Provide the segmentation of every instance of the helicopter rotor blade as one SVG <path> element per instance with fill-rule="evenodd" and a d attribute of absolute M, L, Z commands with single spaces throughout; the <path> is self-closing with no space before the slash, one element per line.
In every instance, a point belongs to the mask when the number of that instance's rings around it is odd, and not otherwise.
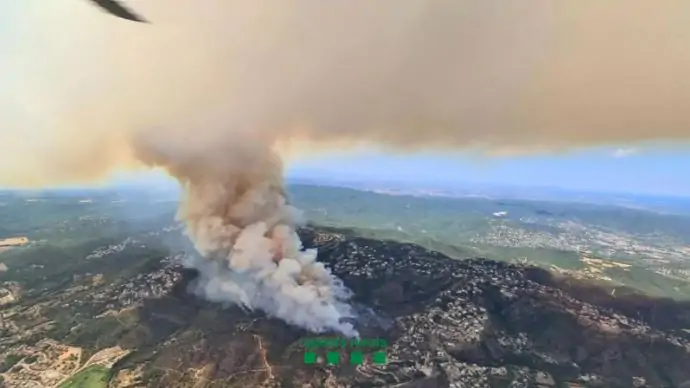
<path fill-rule="evenodd" d="M 132 11 L 116 0 L 90 0 L 105 11 L 117 17 L 128 20 L 138 22 L 148 23 L 148 21 L 143 18 Z"/>

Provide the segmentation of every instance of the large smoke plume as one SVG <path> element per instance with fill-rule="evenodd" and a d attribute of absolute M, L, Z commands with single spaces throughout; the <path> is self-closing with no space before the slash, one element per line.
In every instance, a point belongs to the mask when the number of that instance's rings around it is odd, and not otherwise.
<path fill-rule="evenodd" d="M 177 217 L 186 222 L 186 230 L 203 259 L 186 262 L 201 272 L 195 287 L 197 293 L 213 301 L 237 303 L 248 309 L 258 308 L 289 322 L 317 332 L 335 330 L 349 336 L 357 335 L 352 325 L 344 319 L 353 316 L 346 302 L 350 292 L 320 263 L 316 262 L 316 250 L 303 250 L 295 228 L 302 221 L 299 211 L 287 203 L 282 177 L 282 166 L 277 154 L 268 146 L 265 140 L 248 133 L 236 132 L 234 136 L 188 138 L 170 128 L 168 139 L 147 138 L 145 132 L 134 141 L 137 157 L 148 165 L 165 167 L 182 185 L 184 195 Z M 204 131 L 221 123 L 206 121 L 203 125 Z M 220 129 L 213 133 L 224 134 L 224 130 Z"/>
<path fill-rule="evenodd" d="M 11 20 L 11 40 L 0 40 L 0 110 L 3 151 L 0 157 L 0 185 L 33 186 L 94 180 L 120 168 L 163 167 L 180 181 L 186 193 L 180 212 L 199 251 L 211 260 L 195 264 L 206 275 L 200 288 L 209 299 L 239 301 L 315 330 L 331 328 L 352 334 L 351 327 L 340 323 L 340 317 L 349 315 L 345 289 L 312 259 L 313 253 L 300 251 L 294 228 L 298 223 L 296 210 L 287 204 L 283 191 L 279 156 L 304 156 L 334 146 L 375 143 L 394 150 L 481 148 L 491 151 L 546 151 L 611 143 L 656 140 L 686 140 L 690 135 L 690 26 L 686 19 L 690 9 L 688 1 L 600 0 L 328 0 L 236 0 L 184 2 L 149 0 L 135 4 L 138 10 L 156 22 L 151 25 L 128 23 L 102 14 L 84 2 L 73 0 L 22 0 Z"/>

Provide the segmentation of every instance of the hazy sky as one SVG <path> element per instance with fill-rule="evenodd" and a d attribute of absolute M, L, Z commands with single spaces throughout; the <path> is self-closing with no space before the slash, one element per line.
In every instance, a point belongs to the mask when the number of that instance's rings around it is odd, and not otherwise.
<path fill-rule="evenodd" d="M 256 39 L 259 50 L 249 56 L 259 70 L 238 78 L 216 78 L 218 84 L 236 84 L 239 90 L 254 91 L 253 77 L 259 77 L 268 94 L 230 96 L 217 92 L 216 97 L 229 98 L 257 117 L 269 117 L 264 123 L 248 113 L 240 119 L 265 125 L 293 119 L 282 110 L 293 110 L 322 124 L 345 122 L 367 137 L 367 124 L 403 124 L 391 120 L 410 112 L 408 118 L 422 122 L 437 115 L 449 123 L 478 128 L 474 131 L 435 132 L 435 140 L 420 140 L 412 124 L 390 143 L 406 145 L 418 142 L 436 146 L 451 138 L 468 145 L 474 137 L 504 148 L 513 142 L 525 142 L 536 147 L 597 145 L 589 150 L 536 156 L 480 158 L 457 152 L 452 156 L 432 152 L 394 156 L 371 152 L 326 155 L 290 164 L 291 172 L 305 175 L 326 172 L 347 176 L 386 177 L 405 179 L 550 185 L 581 189 L 690 194 L 690 149 L 635 144 L 634 140 L 655 138 L 655 133 L 675 143 L 690 134 L 690 50 L 690 2 L 669 0 L 656 3 L 641 1 L 534 1 L 529 7 L 518 1 L 457 1 L 468 11 L 444 17 L 453 2 L 420 2 L 405 0 L 406 10 L 395 13 L 371 7 L 362 12 L 339 5 L 325 7 L 322 17 L 308 1 L 292 1 L 293 8 L 268 12 L 261 4 L 246 11 L 270 24 L 239 25 L 253 31 L 276 31 Z M 194 97 L 205 95 L 203 88 L 188 89 L 198 81 L 196 74 L 238 66 L 230 57 L 214 55 L 246 51 L 255 41 L 238 29 L 227 47 L 222 39 L 199 45 L 198 55 L 181 56 L 158 45 L 172 37 L 194 47 L 185 30 L 207 40 L 226 25 L 237 25 L 214 17 L 211 12 L 187 10 L 162 12 L 164 1 L 133 2 L 153 23 L 150 36 L 89 6 L 87 0 L 53 0 L 43 13 L 35 11 L 47 0 L 8 0 L 0 2 L 0 70 L 0 134 L 11 146 L 0 156 L 3 175 L 13 166 L 46 167 L 23 156 L 50 148 L 50 142 L 66 141 L 57 134 L 68 133 L 70 143 L 85 138 L 97 147 L 89 151 L 70 149 L 67 155 L 79 155 L 65 165 L 76 165 L 90 159 L 97 170 L 111 162 L 106 151 L 110 137 L 92 136 L 82 129 L 50 133 L 42 128 L 54 124 L 45 112 L 65 114 L 59 124 L 81 122 L 88 131 L 101 118 L 74 111 L 79 101 L 92 105 L 90 111 L 113 117 L 128 109 L 134 122 L 142 117 L 159 117 L 159 112 L 140 105 L 133 91 L 124 89 L 127 79 L 145 82 L 142 98 L 180 104 L 167 90 L 166 77 L 155 73 L 168 54 L 180 60 L 170 71 Z M 298 67 L 316 58 L 324 66 L 333 64 L 320 56 L 319 28 L 348 47 L 349 54 L 382 53 L 351 44 L 379 19 L 389 27 L 388 33 L 420 38 L 419 31 L 438 37 L 458 36 L 433 45 L 421 40 L 391 48 L 390 56 L 369 56 L 369 62 L 351 64 L 357 70 L 336 84 L 335 77 L 327 77 L 329 96 L 323 95 L 314 71 Z M 275 58 L 288 61 L 277 68 L 299 78 L 308 88 L 296 87 L 289 79 L 269 78 Z M 270 48 L 283 46 L 282 37 L 304 53 L 304 57 L 275 57 Z M 362 22 L 361 29 L 333 29 L 340 15 Z M 428 56 L 405 63 L 390 77 L 386 72 L 410 53 L 423 53 Z M 99 51 L 108 40 L 123 56 L 111 59 Z M 353 80 L 382 80 L 379 86 L 352 88 Z M 447 53 L 446 67 L 432 68 L 439 53 Z M 418 31 L 403 23 L 404 19 L 419 17 Z M 382 142 L 393 132 L 382 131 L 369 137 Z M 210 27 L 202 31 L 181 28 L 197 25 L 202 20 Z M 443 75 L 451 75 L 459 88 L 448 87 Z M 227 11 L 244 5 L 242 1 L 228 1 Z M 142 48 L 151 54 L 136 67 Z M 311 134 L 324 137 L 343 134 L 325 131 Z M 207 56 L 220 60 L 216 65 L 205 65 Z M 183 27 L 165 26 L 165 20 L 174 20 Z M 273 88 L 284 93 L 276 96 L 267 92 Z M 388 39 L 372 29 L 376 39 Z M 204 64 L 205 71 L 188 71 Z M 358 100 L 363 95 L 372 96 L 360 104 Z M 298 29 L 306 21 L 314 26 Z M 464 69 L 452 74 L 453 65 Z M 67 99 L 58 103 L 49 96 Z M 82 63 L 95 63 L 93 70 Z M 525 124 L 525 137 L 518 126 Z M 557 127 L 552 133 L 543 129 Z"/>
<path fill-rule="evenodd" d="M 311 178 L 335 177 L 345 180 L 386 180 L 418 182 L 422 185 L 430 183 L 452 183 L 466 184 L 480 183 L 537 186 L 555 186 L 569 189 L 602 192 L 615 192 L 690 196 L 690 185 L 686 166 L 690 166 L 689 150 L 672 150 L 651 147 L 644 149 L 627 147 L 623 148 L 601 148 L 552 156 L 538 156 L 485 158 L 464 154 L 447 155 L 441 154 L 393 155 L 372 151 L 347 152 L 307 161 L 295 162 L 287 166 L 288 177 Z M 161 173 L 153 172 L 144 174 L 128 173 L 120 175 L 119 182 L 153 183 L 160 184 L 164 181 L 174 183 Z"/>
<path fill-rule="evenodd" d="M 500 183 L 520 185 L 551 186 L 584 190 L 677 195 L 690 196 L 690 152 L 686 149 L 671 150 L 651 147 L 644 149 L 624 147 L 620 148 L 602 148 L 553 156 L 536 156 L 493 158 L 479 158 L 474 156 L 460 155 L 455 156 L 422 154 L 418 155 L 388 156 L 370 152 L 357 155 L 341 155 L 322 160 L 294 164 L 291 168 L 292 174 L 298 176 L 318 176 L 324 173 L 332 173 L 343 177 L 390 178 L 404 180 L 481 183 Z"/>

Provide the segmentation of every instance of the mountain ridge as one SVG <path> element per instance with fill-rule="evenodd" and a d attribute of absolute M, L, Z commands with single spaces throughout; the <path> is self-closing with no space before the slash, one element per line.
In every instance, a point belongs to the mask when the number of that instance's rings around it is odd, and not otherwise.
<path fill-rule="evenodd" d="M 71 264 L 66 273 L 43 272 L 46 276 L 36 278 L 37 287 L 26 281 L 17 293 L 21 298 L 5 306 L 0 327 L 0 358 L 5 386 L 31 388 L 54 385 L 56 381 L 100 380 L 100 387 L 220 388 L 225 387 L 501 387 L 690 387 L 690 303 L 649 297 L 619 286 L 615 292 L 592 283 L 539 268 L 473 257 L 456 259 L 412 243 L 365 237 L 356 230 L 310 225 L 298 230 L 305 248 L 318 248 L 318 259 L 352 291 L 351 305 L 358 315 L 352 319 L 362 339 L 386 343 L 387 362 L 375 363 L 377 349 L 342 347 L 313 349 L 307 344 L 316 338 L 344 340 L 334 333 L 311 333 L 260 312 L 204 301 L 190 292 L 199 273 L 180 264 L 191 249 L 178 228 L 165 228 L 166 234 L 139 238 L 138 243 L 118 244 Z M 36 269 L 55 260 L 59 251 L 46 250 L 25 257 Z M 329 351 L 340 352 L 338 365 L 327 365 Z M 350 364 L 350 355 L 361 350 L 363 362 L 359 365 Z M 11 292 L 21 285 L 6 281 Z"/>
<path fill-rule="evenodd" d="M 157 301 L 147 301 L 139 312 L 143 322 L 160 327 L 161 310 L 169 311 L 179 322 L 152 344 L 150 352 L 138 350 L 116 364 L 112 388 L 119 374 L 130 372 L 145 365 L 140 386 L 161 387 L 222 387 L 245 386 L 278 387 L 661 387 L 682 387 L 690 385 L 690 337 L 677 326 L 690 323 L 688 306 L 675 305 L 677 320 L 662 326 L 647 322 L 649 316 L 630 317 L 613 304 L 599 307 L 576 298 L 556 286 L 560 281 L 543 270 L 482 259 L 456 260 L 413 244 L 369 239 L 350 234 L 348 230 L 310 226 L 299 231 L 307 248 L 319 248 L 319 257 L 354 293 L 352 303 L 362 314 L 357 321 L 362 338 L 384 338 L 388 343 L 388 364 L 374 365 L 369 354 L 362 365 L 349 365 L 346 351 L 341 356 L 340 365 L 304 365 L 304 339 L 318 336 L 256 312 L 248 314 L 237 308 L 226 309 L 198 300 L 186 293 L 185 287 L 194 277 L 193 271 L 167 268 L 170 273 L 184 273 L 169 296 Z M 570 289 L 586 296 L 584 291 L 571 284 Z"/>

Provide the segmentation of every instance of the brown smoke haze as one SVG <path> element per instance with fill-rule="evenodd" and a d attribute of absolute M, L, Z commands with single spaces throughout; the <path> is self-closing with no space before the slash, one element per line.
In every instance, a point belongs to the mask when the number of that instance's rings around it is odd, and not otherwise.
<path fill-rule="evenodd" d="M 150 0 L 130 4 L 154 23 L 150 25 L 130 23 L 105 15 L 81 0 L 28 1 L 16 42 L 2 53 L 16 77 L 4 94 L 2 127 L 5 152 L 0 159 L 0 183 L 17 185 L 53 183 L 99 177 L 107 170 L 137 166 L 127 137 L 139 132 L 166 139 L 169 126 L 190 123 L 182 135 L 192 137 L 223 137 L 242 131 L 260 135 L 270 144 L 312 140 L 323 148 L 368 142 L 399 150 L 476 147 L 492 150 L 532 151 L 649 140 L 686 140 L 690 133 L 690 42 L 689 3 L 685 1 L 608 0 L 516 1 L 510 0 L 338 0 L 236 1 L 175 2 Z M 195 122 L 209 118 L 222 123 L 214 133 Z"/>
<path fill-rule="evenodd" d="M 117 169 L 162 167 L 179 180 L 185 194 L 178 217 L 186 222 L 187 232 L 204 258 L 189 264 L 202 272 L 196 291 L 211 300 L 239 303 L 315 331 L 334 330 L 356 336 L 353 326 L 342 320 L 352 315 L 346 289 L 315 258 L 315 252 L 303 250 L 294 229 L 299 225 L 299 212 L 288 204 L 283 191 L 281 158 L 370 143 L 396 151 L 483 149 L 489 152 L 535 152 L 653 140 L 685 142 L 690 135 L 690 3 L 686 0 L 472 0 L 217 0 L 195 1 L 147 0 L 131 4 L 154 24 L 131 23 L 106 15 L 82 0 L 24 0 L 26 11 L 13 27 L 17 40 L 2 47 L 3 71 L 13 77 L 0 91 L 0 114 L 3 151 L 0 157 L 0 185 L 27 186 L 93 181 Z"/>

